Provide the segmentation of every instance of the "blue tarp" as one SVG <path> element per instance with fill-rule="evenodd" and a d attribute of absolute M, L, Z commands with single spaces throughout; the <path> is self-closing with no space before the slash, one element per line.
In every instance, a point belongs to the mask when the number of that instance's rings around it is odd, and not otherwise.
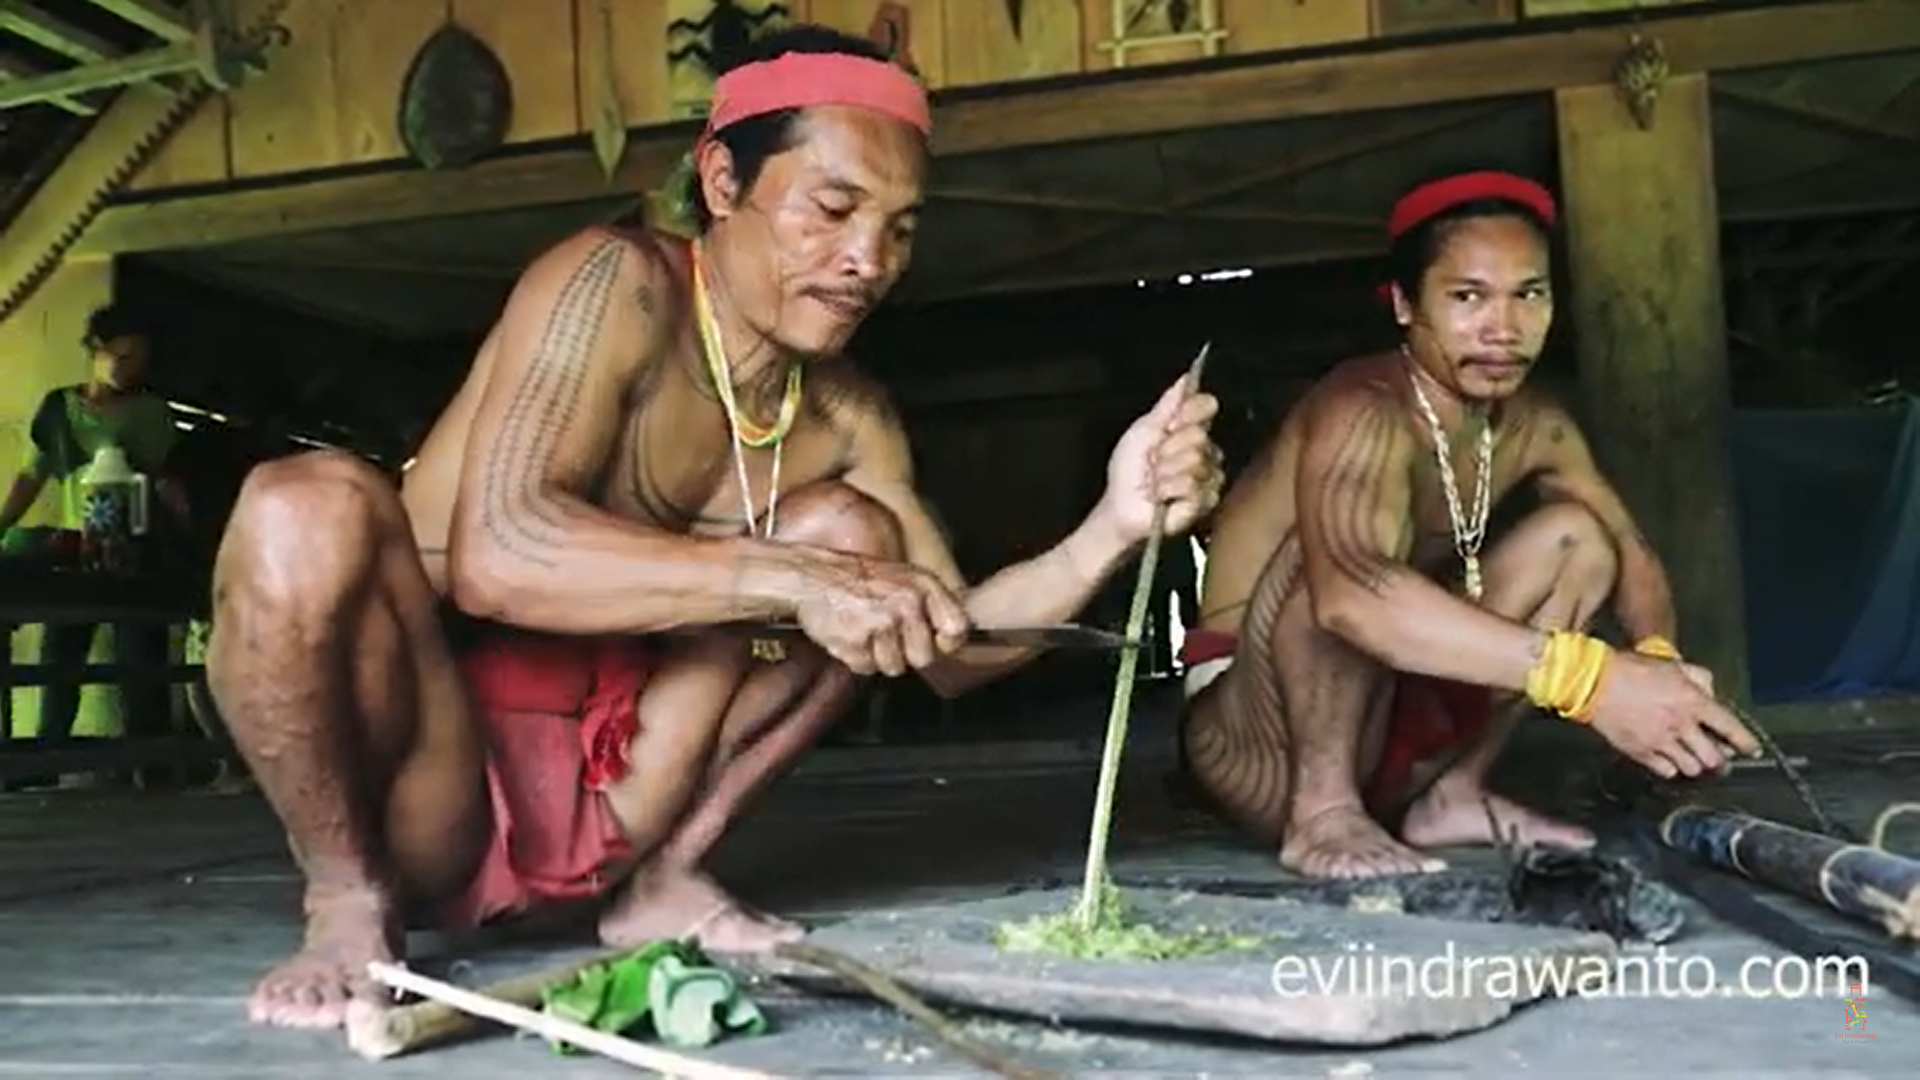
<path fill-rule="evenodd" d="M 1915 611 L 1920 594 L 1920 399 L 1906 398 L 1884 405 L 1820 410 L 1739 410 L 1733 417 L 1731 436 L 1743 560 L 1752 687 L 1757 703 L 1856 697 L 1920 689 L 1920 621 Z"/>

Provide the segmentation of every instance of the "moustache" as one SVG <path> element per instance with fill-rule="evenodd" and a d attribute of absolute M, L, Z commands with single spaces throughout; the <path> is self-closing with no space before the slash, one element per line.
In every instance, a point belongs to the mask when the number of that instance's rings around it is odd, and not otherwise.
<path fill-rule="evenodd" d="M 856 309 L 864 313 L 876 305 L 878 298 L 872 291 L 863 289 L 809 289 L 802 294 L 833 306 Z"/>

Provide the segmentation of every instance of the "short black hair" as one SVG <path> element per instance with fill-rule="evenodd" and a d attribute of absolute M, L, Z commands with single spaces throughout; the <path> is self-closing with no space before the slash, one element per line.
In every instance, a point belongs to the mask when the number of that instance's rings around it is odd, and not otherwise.
<path fill-rule="evenodd" d="M 124 307 L 110 304 L 96 309 L 89 315 L 82 344 L 91 349 L 97 349 L 118 338 L 133 336 L 145 336 L 148 330 L 144 322 L 136 317 Z"/>
<path fill-rule="evenodd" d="M 1451 232 L 1465 221 L 1493 217 L 1510 217 L 1522 220 L 1533 228 L 1550 250 L 1553 242 L 1553 227 L 1534 208 L 1514 200 L 1503 198 L 1485 198 L 1460 203 L 1423 221 L 1396 238 L 1389 247 L 1388 264 L 1390 279 L 1410 301 L 1418 297 L 1425 274 L 1438 259 Z"/>
<path fill-rule="evenodd" d="M 751 190 L 767 160 L 795 145 L 795 127 L 800 115 L 800 109 L 784 109 L 743 119 L 715 133 L 714 140 L 729 149 L 742 194 Z M 751 63 L 768 61 L 790 53 L 815 54 L 839 54 L 890 62 L 887 52 L 875 42 L 824 26 L 798 23 L 755 40 L 726 71 Z M 697 168 L 688 171 L 685 199 L 699 233 L 705 233 L 714 219 L 706 202 Z"/>

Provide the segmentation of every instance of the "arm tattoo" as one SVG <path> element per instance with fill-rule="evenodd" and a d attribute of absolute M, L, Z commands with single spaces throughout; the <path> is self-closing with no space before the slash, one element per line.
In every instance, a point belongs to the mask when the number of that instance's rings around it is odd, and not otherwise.
<path fill-rule="evenodd" d="M 1357 414 L 1339 435 L 1341 440 L 1322 479 L 1321 490 L 1310 496 L 1318 500 L 1319 530 L 1328 558 L 1340 573 L 1375 594 L 1381 592 L 1392 563 L 1382 551 L 1376 532 L 1377 503 L 1380 482 L 1393 457 L 1395 422 L 1381 403 L 1374 402 Z"/>
<path fill-rule="evenodd" d="M 556 548 L 566 524 L 563 513 L 540 496 L 562 435 L 577 419 L 583 391 L 621 265 L 624 242 L 608 238 L 593 249 L 564 284 L 521 381 L 514 391 L 489 453 L 482 500 L 482 523 L 492 541 L 504 550 L 544 567 L 557 566 Z"/>

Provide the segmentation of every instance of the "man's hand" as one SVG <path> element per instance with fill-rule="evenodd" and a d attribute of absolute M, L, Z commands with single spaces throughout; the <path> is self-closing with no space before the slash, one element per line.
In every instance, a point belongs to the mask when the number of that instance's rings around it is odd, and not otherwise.
<path fill-rule="evenodd" d="M 1220 408 L 1216 397 L 1202 393 L 1188 396 L 1184 374 L 1145 415 L 1134 422 L 1117 443 L 1108 464 L 1108 487 L 1099 509 L 1125 543 L 1144 541 L 1151 534 L 1157 505 L 1167 502 L 1166 533 L 1177 536 L 1191 528 L 1218 504 L 1224 480 L 1221 451 L 1210 441 L 1210 424 Z"/>
<path fill-rule="evenodd" d="M 896 677 L 912 669 L 923 669 L 966 644 L 971 623 L 964 606 L 935 575 L 912 564 L 889 562 L 811 547 L 795 549 L 803 558 L 796 614 L 803 632 L 833 658 L 861 676 L 879 672 Z"/>
<path fill-rule="evenodd" d="M 1711 694 L 1712 677 L 1704 669 L 1672 660 L 1616 652 L 1610 662 L 1597 694 L 1591 726 L 1616 749 L 1661 777 L 1697 776 L 1718 771 L 1727 762 L 1722 743 L 1749 757 L 1761 754 L 1759 741 Z"/>

